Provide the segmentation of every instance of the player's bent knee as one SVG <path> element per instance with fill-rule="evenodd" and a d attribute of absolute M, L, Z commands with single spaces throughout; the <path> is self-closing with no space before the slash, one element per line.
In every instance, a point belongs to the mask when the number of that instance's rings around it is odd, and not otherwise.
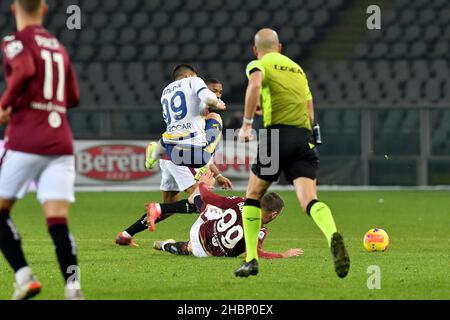
<path fill-rule="evenodd" d="M 196 184 L 192 186 L 185 190 L 185 191 L 189 198 L 196 190 L 198 185 L 199 184 Z"/>
<path fill-rule="evenodd" d="M 44 214 L 46 218 L 67 218 L 69 214 L 69 211 L 70 203 L 66 201 L 50 200 L 52 201 L 47 201 L 41 206 L 43 206 Z"/>
<path fill-rule="evenodd" d="M 179 194 L 181 194 L 177 191 L 163 191 L 163 203 L 173 203 L 179 201 Z"/>
<path fill-rule="evenodd" d="M 15 202 L 15 200 L 11 200 L 0 198 L 0 215 L 3 212 L 9 212 L 12 208 Z"/>

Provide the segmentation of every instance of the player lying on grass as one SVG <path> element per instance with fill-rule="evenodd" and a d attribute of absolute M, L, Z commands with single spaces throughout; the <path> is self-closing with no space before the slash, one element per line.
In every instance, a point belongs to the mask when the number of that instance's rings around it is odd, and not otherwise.
<path fill-rule="evenodd" d="M 138 246 L 133 239 L 134 235 L 148 229 L 147 216 L 152 211 L 152 218 L 151 230 L 153 231 L 156 224 L 166 219 L 175 213 L 179 213 L 190 214 L 199 212 L 194 204 L 190 204 L 188 200 L 180 200 L 180 192 L 184 191 L 188 197 L 197 189 L 197 182 L 195 177 L 198 173 L 198 169 L 193 169 L 186 166 L 178 166 L 169 160 L 161 159 L 159 162 L 162 177 L 161 178 L 160 190 L 162 191 L 163 203 L 158 204 L 152 203 L 146 205 L 146 213 L 124 231 L 118 233 L 115 240 L 116 244 L 124 246 Z M 212 163 L 208 167 L 214 174 L 215 179 L 222 188 L 226 190 L 232 189 L 232 182 L 221 174 L 217 167 Z M 223 87 L 221 82 L 215 79 L 208 79 L 205 82 L 210 90 L 216 95 L 218 99 L 222 99 Z"/>
<path fill-rule="evenodd" d="M 185 192 L 189 198 L 199 186 L 194 177 L 195 171 L 191 173 L 188 167 L 174 165 L 170 160 L 161 160 L 160 164 L 163 175 L 161 185 L 161 189 L 163 193 L 163 203 L 147 203 L 144 215 L 122 232 L 119 232 L 115 239 L 115 243 L 121 246 L 129 246 L 136 247 L 140 246 L 134 240 L 135 235 L 147 229 L 152 232 L 155 231 L 155 225 L 163 221 L 176 213 L 181 214 L 186 214 L 201 213 L 196 205 L 191 203 L 186 199 L 178 201 L 180 192 L 174 189 L 186 191 Z M 233 186 L 231 181 L 227 178 L 221 175 L 215 164 L 211 164 L 209 167 L 219 185 L 225 190 L 231 190 Z"/>
<path fill-rule="evenodd" d="M 198 72 L 193 66 L 186 64 L 180 64 L 173 70 L 173 77 L 174 81 L 163 90 L 161 101 L 164 120 L 167 126 L 166 131 L 157 143 L 150 143 L 147 149 L 147 156 L 145 165 L 147 169 L 153 168 L 161 157 L 167 154 L 170 160 L 177 165 L 183 165 L 195 168 L 201 168 L 208 164 L 212 158 L 222 135 L 222 118 L 214 111 L 222 111 L 226 109 L 224 102 L 220 99 L 209 89 L 204 81 L 198 76 Z"/>
<path fill-rule="evenodd" d="M 239 197 L 226 197 L 215 194 L 211 190 L 214 184 L 213 173 L 207 172 L 200 180 L 198 191 L 194 195 L 190 197 L 190 202 L 195 203 L 201 212 L 201 215 L 193 225 L 190 231 L 190 240 L 183 242 L 176 242 L 172 239 L 164 241 L 157 241 L 153 244 L 155 249 L 169 252 L 173 254 L 182 255 L 193 255 L 197 257 L 207 257 L 211 256 L 220 257 L 237 257 L 245 252 L 245 241 L 243 236 L 242 215 L 242 209 L 246 199 Z M 267 234 L 267 230 L 264 226 L 272 221 L 280 214 L 284 207 L 284 203 L 281 197 L 275 193 L 268 193 L 261 199 L 262 221 L 263 224 L 259 233 L 258 253 L 261 258 L 269 259 L 294 257 L 303 254 L 303 249 L 290 249 L 283 253 L 277 253 L 265 252 L 262 247 L 263 242 L 266 238 Z"/>

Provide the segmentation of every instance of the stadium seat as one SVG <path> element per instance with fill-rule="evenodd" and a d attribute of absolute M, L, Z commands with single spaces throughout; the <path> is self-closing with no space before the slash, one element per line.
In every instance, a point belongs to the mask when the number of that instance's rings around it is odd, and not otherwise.
<path fill-rule="evenodd" d="M 202 6 L 203 2 L 202 0 L 190 0 L 185 3 L 184 9 L 190 12 L 192 12 L 196 11 Z"/>
<path fill-rule="evenodd" d="M 132 16 L 130 20 L 131 26 L 136 29 L 139 29 L 145 27 L 149 22 L 149 20 L 148 13 L 144 12 L 135 12 Z"/>
<path fill-rule="evenodd" d="M 137 33 L 139 34 L 136 40 L 138 45 L 145 45 L 152 44 L 155 40 L 157 37 L 155 29 L 150 27 L 144 27 Z"/>
<path fill-rule="evenodd" d="M 308 75 L 314 97 L 324 103 L 374 104 L 419 103 L 444 103 L 450 101 L 450 8 L 447 0 L 395 0 L 383 9 L 382 19 L 383 29 L 368 32 L 350 50 L 349 56 L 336 60 L 318 61 L 309 53 L 327 37 L 352 3 L 342 0 L 319 0 L 315 1 L 297 0 L 192 0 L 188 1 L 176 0 L 167 1 L 119 0 L 48 0 L 51 7 L 46 24 L 63 42 L 69 53 L 82 84 L 82 106 L 100 110 L 114 106 L 132 106 L 159 105 L 160 91 L 170 80 L 171 69 L 176 63 L 189 62 L 197 66 L 203 74 L 224 81 L 227 104 L 242 103 L 246 85 L 245 67 L 254 57 L 252 45 L 254 34 L 259 28 L 267 26 L 276 28 L 284 45 L 284 52 L 295 60 L 313 62 L 303 66 Z M 66 30 L 66 7 L 71 4 L 79 4 L 83 12 L 81 31 Z M 0 29 L 3 33 L 14 28 L 8 1 L 0 1 Z M 89 126 L 80 124 L 77 128 L 92 131 Z M 77 116 L 87 121 L 87 117 Z"/>
<path fill-rule="evenodd" d="M 108 17 L 106 13 L 102 12 L 95 12 L 88 16 L 89 18 L 88 22 L 90 27 L 97 29 L 101 29 L 105 28 L 108 23 Z"/>

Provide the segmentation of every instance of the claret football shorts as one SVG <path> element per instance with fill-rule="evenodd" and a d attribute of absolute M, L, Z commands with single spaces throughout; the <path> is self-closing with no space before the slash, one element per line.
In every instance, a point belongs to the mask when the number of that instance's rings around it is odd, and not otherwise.
<path fill-rule="evenodd" d="M 9 200 L 20 199 L 24 197 L 28 190 L 29 185 L 34 180 L 37 184 L 37 198 L 42 204 L 51 200 L 66 201 L 71 203 L 75 201 L 74 189 L 75 177 L 75 163 L 74 156 L 70 155 L 64 156 L 46 156 L 15 151 L 7 150 L 3 155 L 0 170 L 0 197 Z"/>

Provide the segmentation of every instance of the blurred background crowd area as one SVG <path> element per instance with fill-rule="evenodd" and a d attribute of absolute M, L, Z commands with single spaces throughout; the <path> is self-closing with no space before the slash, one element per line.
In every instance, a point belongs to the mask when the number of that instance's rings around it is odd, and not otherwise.
<path fill-rule="evenodd" d="M 338 181 L 346 175 L 347 184 L 367 182 L 377 184 L 377 172 L 385 172 L 379 183 L 389 184 L 389 173 L 403 172 L 403 179 L 391 178 L 398 184 L 450 184 L 450 2 L 445 0 L 249 0 L 47 0 L 51 10 L 45 24 L 65 45 L 71 57 L 80 81 L 82 100 L 80 108 L 68 114 L 77 139 L 148 139 L 157 137 L 165 130 L 159 100 L 162 90 L 170 81 L 172 67 L 179 62 L 193 63 L 200 71 L 202 78 L 218 78 L 224 85 L 224 99 L 230 109 L 223 114 L 226 128 L 238 128 L 241 121 L 246 84 L 245 67 L 253 58 L 252 47 L 254 33 L 264 26 L 278 30 L 286 54 L 299 63 L 307 73 L 317 109 L 317 119 L 322 127 L 324 143 L 320 150 L 326 170 Z M 0 32 L 3 36 L 14 30 L 14 20 L 10 13 L 10 1 L 0 1 Z M 366 8 L 374 3 L 381 8 L 381 30 L 368 30 Z M 66 26 L 68 6 L 76 4 L 81 8 L 81 30 L 69 30 Z M 0 91 L 5 87 L 4 77 L 0 78 Z M 335 170 L 335 166 L 344 166 L 347 170 Z M 393 160 L 386 164 L 386 156 Z"/>

